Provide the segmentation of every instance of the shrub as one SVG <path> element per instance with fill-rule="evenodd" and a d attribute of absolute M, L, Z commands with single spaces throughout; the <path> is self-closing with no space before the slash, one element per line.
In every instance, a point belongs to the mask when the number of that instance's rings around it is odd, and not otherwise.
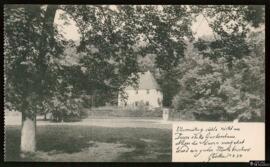
<path fill-rule="evenodd" d="M 196 102 L 191 96 L 189 92 L 183 90 L 175 96 L 174 97 L 172 101 L 172 106 L 174 109 L 171 117 L 175 118 L 178 117 L 179 119 L 192 120 L 195 118 L 193 116 L 194 106 Z"/>
<path fill-rule="evenodd" d="M 171 110 L 169 115 L 169 119 L 172 120 L 178 121 L 181 120 L 190 121 L 194 121 L 195 119 L 194 114 L 193 116 L 193 112 L 185 110 Z"/>
<path fill-rule="evenodd" d="M 52 112 L 52 121 L 57 122 L 62 122 L 60 121 L 68 122 L 72 122 L 79 121 L 83 118 L 87 117 L 87 112 L 86 112 L 82 109 L 81 100 L 79 99 L 75 99 L 69 99 L 63 102 L 58 103 L 57 108 L 56 106 Z"/>

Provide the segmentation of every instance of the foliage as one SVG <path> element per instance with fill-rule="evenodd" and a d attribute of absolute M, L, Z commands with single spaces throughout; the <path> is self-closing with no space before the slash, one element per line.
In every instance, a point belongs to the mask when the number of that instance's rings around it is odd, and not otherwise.
<path fill-rule="evenodd" d="M 5 70 L 5 102 L 9 103 L 12 108 L 21 112 L 25 112 L 34 113 L 41 108 L 41 106 L 45 97 L 50 95 L 54 90 L 53 86 L 54 79 L 51 74 L 53 73 L 55 67 L 53 63 L 51 63 L 54 57 L 58 57 L 62 52 L 64 43 L 61 36 L 51 24 L 54 17 L 55 7 L 45 7 L 41 5 L 30 5 L 26 6 L 16 5 L 6 5 L 4 9 L 4 50 L 5 60 L 4 64 Z"/>
<path fill-rule="evenodd" d="M 137 83 L 137 72 L 150 68 L 160 83 L 164 96 L 163 106 L 169 106 L 173 105 L 176 109 L 194 112 L 199 118 L 204 115 L 207 117 L 214 114 L 215 119 L 222 120 L 230 120 L 236 118 L 247 120 L 261 118 L 264 111 L 264 71 L 263 67 L 264 63 L 264 39 L 257 34 L 252 34 L 252 28 L 262 26 L 264 22 L 264 7 L 260 6 L 233 5 L 207 6 L 167 5 L 160 6 L 146 5 L 119 5 L 113 9 L 108 5 L 65 5 L 55 6 L 29 5 L 23 6 L 6 5 L 4 9 L 4 16 L 5 80 L 5 106 L 20 111 L 39 112 L 44 113 L 52 111 L 61 114 L 61 112 L 76 115 L 79 103 L 71 101 L 84 95 L 89 95 L 94 103 L 90 106 L 98 106 L 117 98 L 118 92 L 123 93 L 123 89 L 128 85 Z M 53 24 L 56 9 L 65 11 L 61 18 L 67 22 L 71 20 L 75 21 L 81 34 L 81 38 L 78 45 L 71 41 L 65 41 Z M 191 30 L 192 21 L 199 13 L 206 19 L 214 34 L 214 40 L 199 39 L 195 41 Z M 75 55 L 79 59 L 73 64 L 66 64 L 67 57 Z M 186 52 L 189 42 L 194 44 L 193 52 Z M 63 52 L 67 48 L 76 48 L 75 52 Z M 144 63 L 139 64 L 139 59 L 147 57 Z M 57 109 L 61 106 L 67 109 Z"/>
<path fill-rule="evenodd" d="M 137 57 L 138 53 L 135 49 L 136 40 L 136 30 L 130 26 L 134 23 L 131 21 L 132 16 L 130 6 L 122 6 L 120 12 L 112 10 L 107 6 L 87 6 L 82 5 L 78 6 L 62 6 L 62 9 L 68 13 L 71 19 L 75 20 L 82 36 L 79 46 L 77 48 L 77 53 L 79 56 L 79 66 L 83 68 L 83 75 L 84 79 L 81 88 L 89 95 L 95 96 L 95 99 L 99 97 L 96 96 L 104 94 L 107 95 L 112 96 L 111 92 L 117 92 L 122 89 L 123 84 L 133 83 L 136 78 L 130 78 L 131 74 L 136 73 L 138 68 L 137 61 Z"/>
<path fill-rule="evenodd" d="M 184 56 L 184 52 L 186 47 L 186 39 L 191 40 L 193 39 L 192 33 L 190 28 L 192 23 L 193 16 L 188 6 L 182 5 L 167 5 L 158 7 L 150 6 L 146 6 L 139 8 L 142 12 L 143 10 L 145 14 L 144 22 L 146 22 L 149 24 L 145 24 L 142 22 L 138 24 L 141 26 L 143 37 L 146 43 L 146 47 L 144 49 L 145 55 L 147 53 L 156 55 L 154 63 L 157 70 L 158 68 L 158 72 L 155 71 L 155 74 L 161 87 L 163 94 L 163 106 L 170 106 L 173 97 L 179 90 L 179 85 L 176 78 L 179 72 L 177 67 L 181 60 Z"/>
<path fill-rule="evenodd" d="M 184 54 L 185 45 L 184 38 L 193 38 L 190 27 L 192 19 L 187 6 L 182 6 L 178 5 L 174 6 L 170 5 L 166 6 L 131 6 L 127 5 L 115 6 L 113 9 L 106 5 L 100 5 L 88 6 L 84 5 L 76 6 L 63 5 L 59 8 L 68 14 L 67 23 L 70 18 L 75 21 L 82 35 L 80 43 L 77 48 L 77 52 L 79 59 L 79 65 L 83 70 L 83 79 L 80 86 L 85 93 L 92 96 L 93 101 L 99 103 L 98 99 L 105 99 L 101 97 L 117 98 L 116 94 L 120 91 L 120 94 L 124 87 L 137 82 L 137 77 L 136 73 L 146 69 L 140 69 L 138 62 L 138 58 L 151 55 L 155 55 L 151 61 L 155 64 L 153 69 L 159 69 L 161 86 L 165 93 L 165 105 L 170 105 L 173 96 L 175 92 L 169 92 L 173 89 L 177 89 L 177 85 L 173 85 L 175 80 L 171 73 L 178 63 L 180 59 Z M 146 21 L 150 24 L 145 24 Z"/>
<path fill-rule="evenodd" d="M 237 59 L 240 59 L 244 56 L 250 53 L 250 48 L 249 43 L 246 43 L 247 35 L 250 31 L 250 27 L 255 25 L 256 27 L 263 23 L 264 17 L 263 13 L 264 7 L 262 6 L 256 7 L 252 6 L 238 5 L 222 5 L 220 6 L 213 6 L 199 7 L 202 15 L 207 21 L 209 25 L 213 31 L 215 40 L 207 41 L 200 39 L 195 43 L 195 47 L 199 50 L 201 54 L 210 58 L 215 59 L 221 57 L 225 58 L 229 66 L 232 65 L 232 62 Z M 250 15 L 257 13 L 255 17 Z"/>
<path fill-rule="evenodd" d="M 181 90 L 181 93 L 178 94 L 174 96 L 173 101 L 172 99 L 172 104 L 173 108 L 177 110 L 178 111 L 179 111 L 183 114 L 185 114 L 187 112 L 192 112 L 193 106 L 194 108 L 194 102 L 195 104 L 196 100 L 192 99 L 192 97 L 188 91 L 186 90 Z"/>
<path fill-rule="evenodd" d="M 183 62 L 180 66 L 183 70 L 183 75 L 179 80 L 184 93 L 179 93 L 174 100 L 174 107 L 179 110 L 192 112 L 197 119 L 202 120 L 221 120 L 230 121 L 234 119 L 239 119 L 245 121 L 262 121 L 264 118 L 264 45 L 264 32 L 251 33 L 249 27 L 250 24 L 245 15 L 249 12 L 245 6 L 221 6 L 207 10 L 203 8 L 203 12 L 212 19 L 210 25 L 216 35 L 215 39 L 210 41 L 206 41 L 202 39 L 198 39 L 194 44 L 198 51 L 194 49 L 194 53 L 186 56 Z M 193 106 L 189 105 L 189 101 L 193 101 Z M 183 105 L 182 100 L 187 101 L 187 103 Z"/>
<path fill-rule="evenodd" d="M 81 119 L 83 115 L 82 115 L 83 113 L 81 105 L 79 101 L 81 100 L 77 99 L 65 99 L 67 98 L 58 99 L 54 98 L 52 102 L 52 110 L 51 108 L 52 116 L 53 116 L 52 121 L 60 122 L 62 121 L 66 122 L 77 121 Z"/>

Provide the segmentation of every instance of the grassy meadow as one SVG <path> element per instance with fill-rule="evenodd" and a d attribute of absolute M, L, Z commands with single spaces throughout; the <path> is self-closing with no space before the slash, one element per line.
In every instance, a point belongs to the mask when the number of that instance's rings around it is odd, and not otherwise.
<path fill-rule="evenodd" d="M 37 127 L 37 153 L 27 155 L 23 158 L 20 157 L 20 126 L 5 126 L 5 161 L 53 161 L 62 162 L 66 161 L 89 162 L 171 162 L 171 129 L 143 128 L 134 128 L 126 127 L 120 128 L 100 127 L 96 126 L 66 125 L 45 125 Z"/>

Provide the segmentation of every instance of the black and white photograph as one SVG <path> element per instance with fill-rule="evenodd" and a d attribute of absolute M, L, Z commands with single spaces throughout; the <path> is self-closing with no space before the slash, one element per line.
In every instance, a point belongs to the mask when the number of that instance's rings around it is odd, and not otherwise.
<path fill-rule="evenodd" d="M 4 33 L 4 119 L 4 161 L 51 162 L 248 162 L 252 160 L 265 160 L 265 24 L 265 5 L 159 5 L 73 4 L 6 4 L 3 11 Z M 250 130 L 257 133 L 249 134 Z"/>

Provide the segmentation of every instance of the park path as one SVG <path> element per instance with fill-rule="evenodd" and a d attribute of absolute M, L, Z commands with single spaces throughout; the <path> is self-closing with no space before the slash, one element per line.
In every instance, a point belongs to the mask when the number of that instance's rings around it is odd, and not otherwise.
<path fill-rule="evenodd" d="M 114 128 L 122 128 L 126 127 L 137 128 L 153 128 L 166 129 L 170 129 L 172 128 L 172 124 L 171 122 L 167 122 L 157 119 L 131 118 L 88 118 L 83 120 L 79 122 L 66 122 L 56 123 L 45 121 L 39 121 L 38 120 L 37 125 L 60 125 L 58 124 L 65 125 L 72 125 L 91 126 L 109 127 Z"/>
<path fill-rule="evenodd" d="M 133 128 L 150 128 L 167 129 L 171 129 L 172 127 L 172 121 L 164 121 L 160 118 L 161 119 L 155 118 L 157 119 L 137 118 L 121 117 L 119 118 L 91 118 L 83 119 L 82 121 L 78 122 L 62 122 L 58 123 L 54 122 L 39 120 L 38 118 L 37 125 L 37 126 L 50 125 L 68 125 L 73 126 L 71 125 L 90 126 L 110 127 L 112 128 L 124 128 L 128 127 Z M 5 125 L 21 125 L 21 116 L 19 115 L 13 116 L 15 115 L 11 116 L 5 116 Z"/>

